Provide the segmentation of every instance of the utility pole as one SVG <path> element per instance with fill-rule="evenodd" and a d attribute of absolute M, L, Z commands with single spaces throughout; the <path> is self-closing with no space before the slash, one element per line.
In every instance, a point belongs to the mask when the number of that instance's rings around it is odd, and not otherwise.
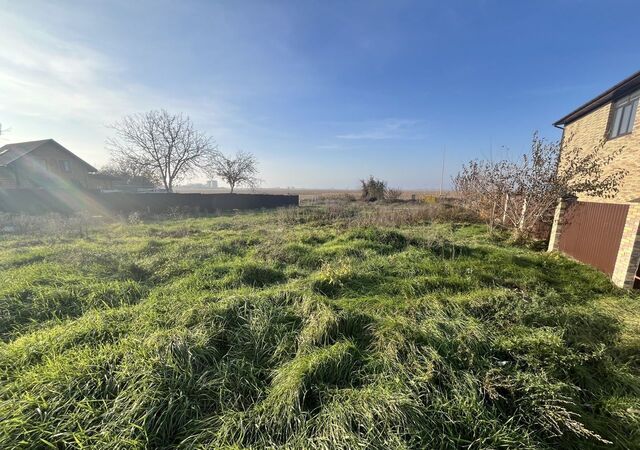
<path fill-rule="evenodd" d="M 445 168 L 445 167 L 445 166 L 446 144 L 443 148 L 442 163 L 441 175 L 440 186 L 439 196 L 442 197 L 443 191 L 444 172 Z"/>

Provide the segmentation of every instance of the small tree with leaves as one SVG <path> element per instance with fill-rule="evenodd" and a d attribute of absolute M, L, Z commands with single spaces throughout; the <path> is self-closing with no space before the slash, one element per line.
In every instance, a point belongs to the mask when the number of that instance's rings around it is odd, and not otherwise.
<path fill-rule="evenodd" d="M 204 168 L 205 172 L 212 178 L 217 176 L 229 185 L 232 194 L 236 187 L 244 186 L 251 188 L 255 188 L 260 185 L 260 180 L 257 176 L 258 172 L 257 164 L 257 160 L 253 154 L 242 151 L 237 152 L 232 158 L 219 151 L 211 154 L 208 162 Z"/>
<path fill-rule="evenodd" d="M 548 141 L 540 137 L 535 132 L 529 153 L 523 155 L 519 162 L 501 161 L 473 161 L 465 165 L 453 181 L 455 187 L 466 206 L 485 218 L 491 227 L 498 223 L 515 230 L 518 235 L 527 235 L 532 233 L 538 223 L 551 220 L 553 210 L 559 198 L 582 195 L 608 198 L 615 195 L 618 191 L 619 185 L 627 172 L 624 168 L 615 168 L 610 165 L 624 148 L 604 151 L 604 140 L 597 144 L 593 149 L 587 150 L 572 145 L 572 137 L 568 136 L 561 142 Z"/>
<path fill-rule="evenodd" d="M 174 184 L 200 169 L 209 155 L 216 152 L 217 147 L 211 138 L 196 130 L 189 117 L 181 114 L 171 114 L 164 109 L 150 111 L 146 113 L 127 116 L 111 126 L 115 133 L 115 137 L 108 139 L 107 146 L 111 151 L 113 159 L 133 166 L 138 171 L 149 171 L 161 183 L 168 192 L 172 192 Z"/>
<path fill-rule="evenodd" d="M 361 186 L 361 198 L 366 201 L 384 200 L 387 190 L 387 183 L 370 175 L 369 179 L 364 179 L 360 180 Z"/>

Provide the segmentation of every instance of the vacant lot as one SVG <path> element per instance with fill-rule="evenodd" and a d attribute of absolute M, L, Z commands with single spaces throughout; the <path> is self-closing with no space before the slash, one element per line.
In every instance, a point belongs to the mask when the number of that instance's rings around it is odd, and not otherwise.
<path fill-rule="evenodd" d="M 92 230 L 85 237 L 28 235 L 1 238 L 0 248 L 0 448 L 221 448 L 225 447 L 366 448 L 640 448 L 640 297 L 615 289 L 603 275 L 564 258 L 510 246 L 499 236 L 489 236 L 483 226 L 446 223 L 413 223 L 431 217 L 418 211 L 367 213 L 357 207 L 352 211 L 309 209 L 209 218 L 167 220 L 140 224 L 116 223 Z"/>

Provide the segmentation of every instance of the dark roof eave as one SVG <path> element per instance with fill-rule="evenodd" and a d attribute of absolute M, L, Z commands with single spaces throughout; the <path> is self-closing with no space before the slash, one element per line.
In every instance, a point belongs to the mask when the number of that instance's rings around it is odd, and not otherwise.
<path fill-rule="evenodd" d="M 19 145 L 28 144 L 39 144 L 34 147 L 20 154 L 14 159 L 3 164 L 0 164 L 0 167 L 8 167 L 12 165 L 17 161 L 26 155 L 39 148 L 46 143 L 50 143 L 57 146 L 60 149 L 68 154 L 87 167 L 89 173 L 93 173 L 98 172 L 98 169 L 93 166 L 85 161 L 74 153 L 53 139 L 44 139 L 46 140 L 32 141 L 22 142 L 20 143 L 8 144 L 2 147 L 3 148 Z"/>
<path fill-rule="evenodd" d="M 640 87 L 640 70 L 629 77 L 623 80 L 567 115 L 555 122 L 553 125 L 557 127 L 574 121 L 601 106 L 611 101 L 617 97 L 622 96 L 630 91 Z"/>
<path fill-rule="evenodd" d="M 88 171 L 89 173 L 94 172 L 98 172 L 98 169 L 93 166 L 85 161 L 74 153 L 53 139 L 51 139 L 52 143 L 56 145 L 71 156 L 83 164 L 89 169 Z"/>

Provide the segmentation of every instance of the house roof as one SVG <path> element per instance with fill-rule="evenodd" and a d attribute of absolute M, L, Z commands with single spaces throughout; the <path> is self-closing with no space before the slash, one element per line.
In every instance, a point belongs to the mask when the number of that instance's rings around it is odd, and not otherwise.
<path fill-rule="evenodd" d="M 96 173 L 97 169 L 83 160 L 66 148 L 52 139 L 48 139 L 44 140 L 32 141 L 9 144 L 0 147 L 0 166 L 6 166 L 10 164 L 46 144 L 53 144 L 88 167 L 89 171 Z"/>
<path fill-rule="evenodd" d="M 640 87 L 640 70 L 607 90 L 554 123 L 555 126 L 565 125 L 576 120 L 603 105 L 619 98 L 634 91 Z"/>

